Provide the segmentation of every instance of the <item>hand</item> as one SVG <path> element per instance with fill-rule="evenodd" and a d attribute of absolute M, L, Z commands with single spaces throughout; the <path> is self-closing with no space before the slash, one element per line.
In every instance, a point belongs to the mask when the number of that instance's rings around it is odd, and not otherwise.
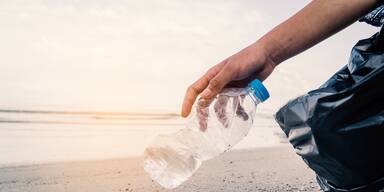
<path fill-rule="evenodd" d="M 199 106 L 208 106 L 213 98 L 226 86 L 233 87 L 243 87 L 247 86 L 249 82 L 255 79 L 258 79 L 262 81 L 270 75 L 276 65 L 274 61 L 266 54 L 264 49 L 256 43 L 255 43 L 209 69 L 206 73 L 188 88 L 184 100 L 181 113 L 182 117 L 187 117 L 191 111 L 192 106 L 200 92 Z"/>
<path fill-rule="evenodd" d="M 228 128 L 230 124 L 230 117 L 226 116 L 228 115 L 227 111 L 228 107 L 233 109 L 236 113 L 236 117 L 243 121 L 245 121 L 249 120 L 249 117 L 242 105 L 245 95 L 240 95 L 236 97 L 232 97 L 232 98 L 226 95 L 220 94 L 219 94 L 213 104 L 214 114 L 216 115 L 216 119 L 221 123 L 223 128 Z M 196 113 L 198 124 L 199 122 L 199 129 L 203 132 L 204 132 L 208 129 L 209 110 L 213 110 L 212 109 L 211 107 L 206 107 L 199 105 L 197 105 L 196 109 Z"/>
<path fill-rule="evenodd" d="M 209 69 L 209 71 L 187 89 L 182 108 L 182 116 L 185 117 L 189 115 L 192 106 L 195 101 L 197 96 L 201 93 L 201 100 L 199 100 L 199 105 L 209 105 L 210 100 L 225 86 L 245 86 L 252 80 L 256 78 L 262 81 L 268 77 L 276 65 L 302 52 L 337 32 L 351 24 L 359 18 L 367 13 L 378 5 L 379 0 L 338 0 L 331 3 L 325 0 L 314 0 L 293 16 L 276 27 L 261 38 L 257 42 Z"/>

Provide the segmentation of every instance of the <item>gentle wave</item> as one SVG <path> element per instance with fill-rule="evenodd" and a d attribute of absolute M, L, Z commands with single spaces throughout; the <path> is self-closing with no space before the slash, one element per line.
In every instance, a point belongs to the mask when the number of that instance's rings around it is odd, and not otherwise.
<path fill-rule="evenodd" d="M 137 126 L 154 125 L 182 125 L 186 122 L 176 113 L 148 113 L 126 112 L 95 111 L 71 111 L 49 110 L 29 110 L 7 109 L 0 109 L 0 123 L 10 123 L 41 124 L 68 124 L 91 125 L 133 125 Z M 264 119 L 270 119 L 274 117 L 270 114 L 262 113 L 257 113 L 256 115 Z"/>
<path fill-rule="evenodd" d="M 97 125 L 107 124 L 110 125 L 159 125 L 157 124 L 165 125 L 169 124 L 170 125 L 180 124 L 180 118 L 179 114 L 173 113 L 148 113 L 126 112 L 119 112 L 97 111 L 69 111 L 37 110 L 26 110 L 4 109 L 0 109 L 0 123 L 25 123 L 29 124 L 33 123 L 40 124 L 74 124 Z"/>
<path fill-rule="evenodd" d="M 146 147 L 156 135 L 163 134 L 170 134 L 185 127 L 186 119 L 181 118 L 177 113 L 139 113 L 129 112 L 89 111 L 33 110 L 0 109 L 0 151 L 6 152 L 6 156 L 0 156 L 0 167 L 6 165 L 39 163 L 44 162 L 66 161 L 117 158 L 141 155 Z M 237 149 L 250 148 L 280 145 L 282 139 L 281 135 L 277 135 L 278 130 L 274 121 L 271 113 L 256 113 L 255 126 L 244 140 L 236 146 Z"/>
<path fill-rule="evenodd" d="M 27 110 L 7 109 L 0 109 L 0 113 L 14 113 L 35 114 L 49 114 L 70 115 L 87 115 L 108 116 L 141 116 L 162 117 L 178 117 L 179 115 L 180 114 L 174 113 L 147 113 L 127 112 L 110 112 L 90 111 L 62 111 L 42 110 Z"/>

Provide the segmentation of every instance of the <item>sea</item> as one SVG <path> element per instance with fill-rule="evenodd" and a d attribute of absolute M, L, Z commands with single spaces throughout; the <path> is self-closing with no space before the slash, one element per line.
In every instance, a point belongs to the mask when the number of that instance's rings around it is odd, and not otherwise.
<path fill-rule="evenodd" d="M 183 128 L 187 120 L 180 117 L 178 113 L 120 112 L 106 111 L 34 110 L 0 109 L 0 166 L 14 166 L 69 161 L 94 160 L 99 160 L 115 158 L 123 158 L 142 155 L 146 146 L 150 144 L 154 137 L 160 134 L 168 134 Z M 282 132 L 274 121 L 273 113 L 267 110 L 265 110 L 256 114 L 254 125 L 247 137 L 234 147 L 234 149 L 266 147 L 282 145 L 287 145 Z"/>

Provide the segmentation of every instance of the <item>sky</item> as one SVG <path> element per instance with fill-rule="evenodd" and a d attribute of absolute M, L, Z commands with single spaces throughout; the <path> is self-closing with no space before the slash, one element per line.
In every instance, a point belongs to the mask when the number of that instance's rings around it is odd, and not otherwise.
<path fill-rule="evenodd" d="M 178 112 L 186 89 L 192 83 L 210 67 L 254 42 L 264 34 L 307 4 L 309 0 L 281 1 L 243 0 L 197 0 L 193 1 L 179 0 L 69 0 L 65 1 L 53 0 L 2 0 L 0 4 L 0 85 L 3 90 L 0 96 L 0 108 L 13 109 L 59 109 L 127 111 L 131 112 L 146 111 Z M 347 62 L 351 47 L 360 39 L 367 38 L 379 30 L 364 23 L 356 23 L 308 51 L 281 64 L 265 83 L 271 94 L 271 101 L 264 103 L 266 110 L 274 111 L 290 99 L 317 87 Z"/>

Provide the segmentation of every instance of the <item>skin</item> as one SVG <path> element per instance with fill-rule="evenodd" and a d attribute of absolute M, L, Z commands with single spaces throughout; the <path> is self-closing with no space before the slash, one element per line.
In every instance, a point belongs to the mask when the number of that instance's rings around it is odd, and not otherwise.
<path fill-rule="evenodd" d="M 199 106 L 208 106 L 213 98 L 226 86 L 244 87 L 254 79 L 264 80 L 271 74 L 275 67 L 282 62 L 306 50 L 348 26 L 375 8 L 380 1 L 378 0 L 313 0 L 304 8 L 287 20 L 277 26 L 254 43 L 210 68 L 207 72 L 189 87 L 186 92 L 182 107 L 181 116 L 186 117 L 190 114 L 192 106 L 200 94 Z"/>

